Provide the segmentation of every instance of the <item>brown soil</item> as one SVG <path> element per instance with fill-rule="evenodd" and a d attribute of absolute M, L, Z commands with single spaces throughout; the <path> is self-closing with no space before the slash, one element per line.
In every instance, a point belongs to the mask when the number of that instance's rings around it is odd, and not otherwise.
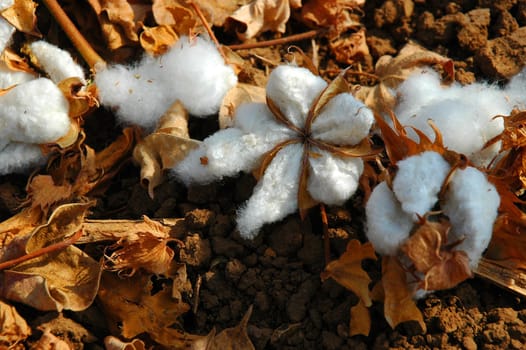
<path fill-rule="evenodd" d="M 353 294 L 330 279 L 321 283 L 320 273 L 325 267 L 320 213 L 314 209 L 303 223 L 295 214 L 278 223 L 266 226 L 255 240 L 249 241 L 241 239 L 235 229 L 235 211 L 251 194 L 255 181 L 249 174 L 205 186 L 188 187 L 169 179 L 155 190 L 155 200 L 150 199 L 139 181 L 139 170 L 129 164 L 115 179 L 93 212 L 93 218 L 139 218 L 142 214 L 152 218 L 184 217 L 190 231 L 178 258 L 187 264 L 189 277 L 193 284 L 200 278 L 199 302 L 195 313 L 189 312 L 183 320 L 183 328 L 190 333 L 206 334 L 214 327 L 218 330 L 237 325 L 251 304 L 255 307 L 249 322 L 248 333 L 256 349 L 526 349 L 526 306 L 524 299 L 480 279 L 472 279 L 451 290 L 431 294 L 417 303 L 424 315 L 427 330 L 424 334 L 417 323 L 405 323 L 392 330 L 384 319 L 381 303 L 371 307 L 372 328 L 370 336 L 349 337 L 349 308 L 358 301 Z M 526 0 L 459 0 L 450 2 L 435 0 L 367 0 L 364 11 L 367 39 L 374 63 L 382 54 L 395 54 L 410 39 L 455 60 L 456 79 L 465 83 L 481 78 L 500 83 L 517 73 L 526 62 Z M 339 257 L 350 238 L 357 238 L 365 242 L 363 231 L 363 205 L 361 196 L 357 195 L 343 207 L 328 207 L 332 259 Z M 100 340 L 84 345 L 95 350 L 108 332 L 99 308 L 95 305 L 83 312 L 65 313 L 65 317 L 81 325 Z M 87 121 L 88 135 L 97 135 L 96 139 L 87 141 L 99 147 L 118 130 L 110 116 L 107 123 Z M 191 126 L 192 137 L 202 138 L 217 128 L 217 122 L 210 120 L 193 120 Z M 24 181 L 14 176 L 1 177 L 1 189 L 23 192 Z M 375 281 L 379 276 L 379 262 L 365 262 L 364 267 Z M 70 331 L 62 335 L 81 347 L 81 333 L 69 325 Z M 33 329 L 48 319 L 47 315 L 29 317 Z M 1 217 L 9 217 L 9 203 L 0 203 Z M 322 60 L 322 69 L 334 66 L 331 57 Z M 273 51 L 274 59 L 278 60 L 285 47 Z M 23 315 L 31 315 L 35 312 L 21 307 Z"/>

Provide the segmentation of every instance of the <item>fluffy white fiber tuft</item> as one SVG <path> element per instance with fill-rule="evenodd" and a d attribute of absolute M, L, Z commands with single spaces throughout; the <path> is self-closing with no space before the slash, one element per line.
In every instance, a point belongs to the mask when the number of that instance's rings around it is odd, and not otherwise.
<path fill-rule="evenodd" d="M 167 53 L 156 58 L 146 56 L 135 66 L 114 65 L 99 71 L 95 77 L 95 82 L 99 90 L 102 104 L 116 108 L 118 118 L 125 123 L 136 124 L 148 129 L 152 129 L 156 125 L 157 121 L 173 102 L 179 99 L 191 115 L 206 116 L 217 112 L 221 102 L 227 91 L 237 83 L 237 78 L 231 66 L 226 65 L 212 42 L 199 37 L 192 41 L 184 35 Z"/>
<path fill-rule="evenodd" d="M 0 89 L 5 89 L 15 85 L 21 84 L 29 81 L 35 79 L 35 75 L 22 71 L 14 71 L 9 68 L 4 62 L 0 62 Z"/>
<path fill-rule="evenodd" d="M 14 26 L 13 26 L 6 20 L 2 17 L 0 17 L 0 53 L 2 53 L 11 41 L 11 38 L 15 31 L 16 30 Z"/>
<path fill-rule="evenodd" d="M 237 223 L 239 231 L 242 237 L 247 238 L 252 238 L 256 236 L 261 227 L 265 224 L 280 220 L 297 210 L 297 203 L 298 181 L 300 171 L 301 155 L 304 147 L 300 144 L 293 144 L 286 147 L 277 154 L 270 164 L 261 180 L 257 184 L 252 195 L 243 208 L 239 210 L 237 218 Z"/>
<path fill-rule="evenodd" d="M 500 197 L 493 184 L 489 182 L 484 174 L 475 168 L 468 167 L 462 170 L 456 170 L 448 186 L 443 207 L 444 213 L 449 217 L 452 227 L 448 241 L 452 242 L 464 239 L 455 249 L 465 251 L 468 255 L 471 267 L 476 267 L 484 250 L 485 250 L 491 239 L 494 222 L 497 216 L 497 211 L 500 204 Z"/>
<path fill-rule="evenodd" d="M 43 155 L 39 146 L 34 144 L 20 143 L 10 143 L 0 150 L 0 175 L 3 175 L 15 172 L 24 172 L 28 169 L 44 164 L 46 158 Z"/>
<path fill-rule="evenodd" d="M 393 182 L 393 190 L 404 211 L 410 214 L 417 214 L 422 216 L 434 206 L 438 200 L 438 194 L 449 171 L 450 167 L 441 155 L 435 152 L 427 151 L 415 156 L 410 157 L 397 162 L 398 170 Z"/>
<path fill-rule="evenodd" d="M 377 252 L 383 255 L 389 255 L 393 256 L 397 254 L 400 245 L 408 238 L 414 222 L 411 215 L 403 211 L 400 204 L 386 182 L 380 182 L 374 189 L 366 204 L 366 218 L 367 222 L 366 233 L 367 237 L 374 247 Z"/>
<path fill-rule="evenodd" d="M 53 82 L 57 83 L 68 78 L 75 77 L 79 77 L 85 84 L 85 76 L 82 67 L 75 62 L 69 52 L 63 50 L 58 47 L 43 40 L 37 41 L 30 44 L 30 49 L 32 53 L 38 61 L 38 63 L 48 75 Z"/>

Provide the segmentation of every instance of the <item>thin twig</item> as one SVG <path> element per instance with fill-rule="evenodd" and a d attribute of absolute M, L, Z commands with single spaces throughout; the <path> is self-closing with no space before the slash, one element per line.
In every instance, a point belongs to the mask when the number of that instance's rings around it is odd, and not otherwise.
<path fill-rule="evenodd" d="M 266 47 L 275 45 L 279 45 L 286 44 L 291 42 L 303 40 L 312 38 L 318 35 L 322 30 L 312 30 L 307 32 L 306 32 L 276 39 L 251 43 L 236 44 L 232 45 L 228 45 L 229 48 L 233 50 L 250 49 L 255 48 Z"/>
<path fill-rule="evenodd" d="M 223 51 L 222 46 L 218 41 L 210 26 L 205 17 L 199 6 L 193 1 L 189 1 L 189 3 L 195 11 L 199 17 L 203 25 L 211 38 L 215 44 L 219 52 L 223 58 L 226 64 L 227 58 L 224 52 Z"/>
<path fill-rule="evenodd" d="M 44 3 L 57 22 L 78 51 L 82 56 L 91 69 L 93 69 L 97 63 L 105 63 L 104 59 L 96 52 L 70 19 L 56 0 L 43 0 Z"/>
<path fill-rule="evenodd" d="M 330 261 L 331 260 L 330 253 L 330 241 L 328 227 L 328 221 L 326 211 L 324 204 L 320 204 L 320 211 L 323 230 L 324 248 L 325 262 L 326 266 Z"/>
<path fill-rule="evenodd" d="M 6 261 L 0 263 L 0 271 L 13 266 L 34 258 L 53 252 L 59 251 L 75 243 L 83 234 L 83 230 L 80 230 L 72 236 L 66 240 L 38 249 L 32 252 L 17 258 Z"/>

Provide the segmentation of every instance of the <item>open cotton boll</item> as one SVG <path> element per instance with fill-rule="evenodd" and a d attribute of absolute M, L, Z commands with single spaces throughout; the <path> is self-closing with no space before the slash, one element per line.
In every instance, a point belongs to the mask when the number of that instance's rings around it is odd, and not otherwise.
<path fill-rule="evenodd" d="M 129 67 L 122 65 L 115 65 L 99 70 L 95 76 L 94 81 L 98 89 L 100 98 L 102 104 L 116 109 L 116 115 L 119 120 L 126 124 L 135 124 L 147 129 L 154 129 L 159 119 L 175 100 L 172 100 L 167 91 L 160 78 L 160 69 L 155 59 L 145 56 L 139 64 L 135 66 Z"/>
<path fill-rule="evenodd" d="M 36 166 L 38 166 L 45 163 L 45 158 L 39 146 L 34 144 L 20 143 L 10 143 L 0 150 L 0 175 L 3 175 L 16 172 L 24 172 L 29 169 L 32 169 Z"/>
<path fill-rule="evenodd" d="M 405 212 L 412 215 L 417 214 L 422 216 L 432 208 L 438 200 L 438 194 L 449 171 L 450 167 L 446 160 L 437 152 L 427 151 L 420 154 L 403 159 L 397 163 L 398 170 L 393 181 L 393 191 Z"/>
<path fill-rule="evenodd" d="M 450 242 L 464 240 L 455 248 L 466 252 L 470 260 L 470 265 L 472 268 L 476 267 L 484 250 L 486 249 L 491 239 L 493 229 L 493 225 L 496 219 L 500 202 L 500 197 L 494 185 L 489 182 L 484 174 L 477 169 L 472 167 L 466 167 L 468 168 L 456 170 L 449 184 L 445 196 L 444 204 L 442 207 L 444 214 L 448 216 L 452 226 L 449 237 Z"/>
<path fill-rule="evenodd" d="M 85 84 L 85 75 L 82 67 L 75 62 L 69 52 L 66 51 L 54 45 L 43 40 L 37 41 L 30 44 L 30 51 L 38 61 L 40 66 L 48 75 L 53 82 L 57 83 L 68 78 L 75 77 L 79 77 Z"/>
<path fill-rule="evenodd" d="M 382 255 L 396 255 L 401 244 L 408 238 L 414 223 L 411 215 L 402 210 L 400 204 L 386 182 L 380 182 L 374 189 L 366 204 L 366 218 L 367 222 L 366 231 L 366 236 L 373 245 L 376 251 Z"/>
<path fill-rule="evenodd" d="M 303 151 L 303 145 L 299 144 L 292 144 L 281 150 L 271 162 L 263 176 L 254 189 L 253 194 L 244 206 L 239 211 L 237 217 L 237 223 L 241 236 L 245 238 L 253 238 L 258 232 L 261 227 L 265 224 L 280 220 L 297 210 L 298 179 L 300 174 L 301 155 Z"/>
<path fill-rule="evenodd" d="M 70 120 L 68 115 L 69 105 L 66 99 L 58 87 L 50 80 L 46 78 L 40 78 L 16 86 L 5 94 L 0 96 L 0 138 L 12 141 L 41 144 L 55 141 L 66 134 L 70 127 Z"/>
<path fill-rule="evenodd" d="M 371 127 L 374 121 L 374 117 L 372 111 L 361 102 L 348 93 L 342 93 L 332 98 L 323 109 L 312 125 L 312 130 L 313 136 L 317 139 L 335 144 L 344 145 L 355 145 L 368 136 Z"/>
<path fill-rule="evenodd" d="M 359 179 L 363 171 L 363 161 L 359 158 L 350 157 L 348 158 L 340 158 L 332 156 L 327 152 L 314 148 L 310 151 L 321 156 L 309 157 L 310 169 L 307 188 L 312 197 L 316 200 L 329 205 L 341 205 L 353 195 L 358 187 L 359 183 Z"/>
<path fill-rule="evenodd" d="M 11 25 L 8 21 L 1 17 L 0 18 L 0 53 L 2 53 L 8 45 L 10 43 L 12 36 L 16 30 L 14 26 Z"/>
<path fill-rule="evenodd" d="M 526 66 L 516 75 L 509 81 L 505 88 L 505 94 L 509 97 L 512 107 L 521 110 L 525 110 L 526 108 Z"/>
<path fill-rule="evenodd" d="M 164 55 L 158 58 L 161 65 L 163 84 L 167 89 L 173 100 L 179 99 L 190 113 L 195 116 L 207 116 L 217 112 L 224 97 L 229 90 L 237 84 L 237 77 L 232 67 L 226 64 L 212 41 L 199 37 L 191 40 L 186 36 L 182 36 L 172 48 Z"/>
<path fill-rule="evenodd" d="M 5 89 L 15 85 L 21 84 L 27 82 L 36 78 L 35 75 L 29 73 L 24 71 L 14 71 L 10 69 L 4 62 L 0 62 L 0 89 Z"/>
<path fill-rule="evenodd" d="M 296 126 L 300 128 L 304 126 L 307 114 L 313 102 L 327 85 L 327 84 L 322 78 L 311 73 L 308 69 L 291 65 L 281 65 L 274 69 L 269 77 L 266 89 L 267 95 L 279 108 L 284 115 L 289 120 Z"/>

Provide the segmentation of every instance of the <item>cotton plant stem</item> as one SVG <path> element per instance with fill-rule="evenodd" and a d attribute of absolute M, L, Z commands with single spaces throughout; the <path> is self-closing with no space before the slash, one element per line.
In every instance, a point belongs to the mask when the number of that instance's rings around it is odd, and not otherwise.
<path fill-rule="evenodd" d="M 71 245 L 75 243 L 83 234 L 83 230 L 79 230 L 79 231 L 69 238 L 61 242 L 56 243 L 43 248 L 38 249 L 32 252 L 14 259 L 13 259 L 0 263 L 0 271 L 11 267 L 19 264 L 28 260 L 53 252 L 59 251 L 66 248 Z"/>
<path fill-rule="evenodd" d="M 56 0 L 43 0 L 44 3 L 67 36 L 92 70 L 94 69 L 97 63 L 105 63 L 104 59 L 96 52 L 70 19 Z"/>
<path fill-rule="evenodd" d="M 318 30 L 313 30 L 302 33 L 291 35 L 286 37 L 282 37 L 282 38 L 256 42 L 252 43 L 244 43 L 240 44 L 228 45 L 229 48 L 233 50 L 249 49 L 256 48 L 266 47 L 276 45 L 281 45 L 286 44 L 292 42 L 299 41 L 312 38 L 318 35 L 322 31 Z"/>
<path fill-rule="evenodd" d="M 325 206 L 324 204 L 320 204 L 320 211 L 323 230 L 324 250 L 325 262 L 326 266 L 331 260 L 330 247 L 330 241 L 328 227 L 328 221 Z"/>

